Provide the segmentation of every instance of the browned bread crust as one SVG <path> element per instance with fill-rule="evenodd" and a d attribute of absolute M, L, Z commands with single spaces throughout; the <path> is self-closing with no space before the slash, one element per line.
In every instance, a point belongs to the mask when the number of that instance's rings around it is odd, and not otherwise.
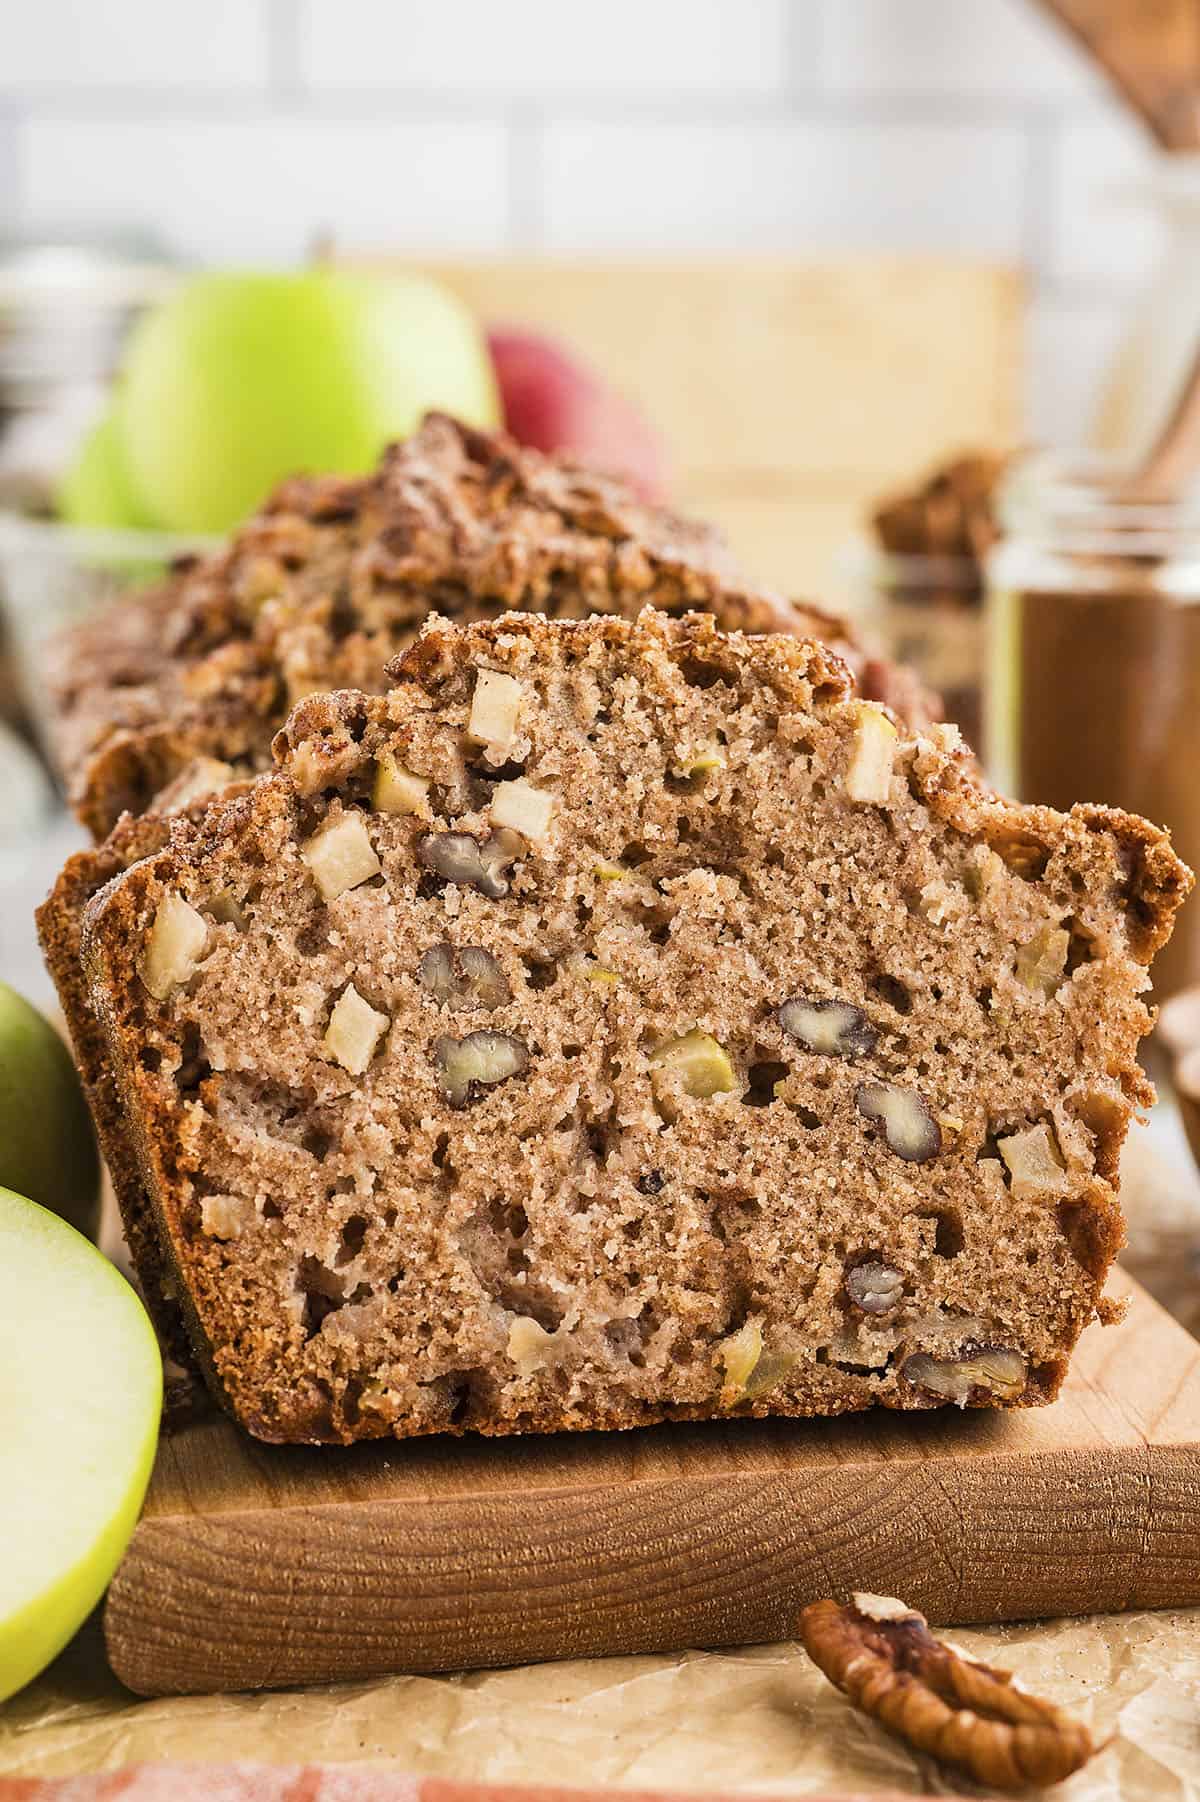
<path fill-rule="evenodd" d="M 60 761 L 73 809 L 97 839 L 124 813 L 151 810 L 160 791 L 198 758 L 214 759 L 241 775 L 269 767 L 271 738 L 296 702 L 310 692 L 348 687 L 378 692 L 386 662 L 407 645 L 430 610 L 469 621 L 517 608 L 570 618 L 597 612 L 632 616 L 648 603 L 673 613 L 706 608 L 726 629 L 795 631 L 832 639 L 860 666 L 867 688 L 910 717 L 929 717 L 930 702 L 910 677 L 864 657 L 843 621 L 746 586 L 715 531 L 644 504 L 621 482 L 433 414 L 413 438 L 389 448 L 376 472 L 362 479 L 300 478 L 287 481 L 219 554 L 185 566 L 153 593 L 134 596 L 75 627 L 58 642 L 49 665 Z"/>
<path fill-rule="evenodd" d="M 164 1354 L 165 1375 L 164 1420 L 169 1429 L 182 1424 L 205 1405 L 205 1394 L 177 1299 L 164 1263 L 160 1240 L 126 1123 L 103 1032 L 93 1008 L 81 958 L 82 919 L 89 902 L 113 879 L 141 859 L 161 850 L 169 840 L 170 818 L 165 814 L 123 815 L 103 843 L 71 855 L 35 915 L 40 946 L 67 1025 L 78 1070 L 117 1203 L 133 1273 L 150 1314 Z"/>
<path fill-rule="evenodd" d="M 400 663 L 391 694 L 311 696 L 278 736 L 276 773 L 172 826 L 169 845 L 116 877 L 87 907 L 83 956 L 165 1259 L 215 1391 L 246 1428 L 267 1440 L 341 1440 L 442 1431 L 549 1431 L 734 1414 L 829 1414 L 868 1406 L 1029 1405 L 1053 1398 L 1124 1234 L 1115 1189 L 1118 1150 L 1133 1109 L 1151 1094 L 1136 1062 L 1148 961 L 1192 881 L 1160 831 L 1117 812 L 1023 808 L 981 788 L 952 728 L 895 736 L 827 647 L 790 637 L 723 636 L 708 617 L 564 623 L 524 615 L 456 629 L 435 621 Z M 507 843 L 499 880 L 447 879 L 440 833 L 491 846 L 514 765 L 554 805 L 550 827 Z M 469 722 L 480 668 L 522 684 L 521 724 L 508 747 L 473 745 Z M 202 947 L 158 1000 L 143 980 L 162 914 L 184 901 Z M 347 826 L 369 855 L 351 887 L 322 897 L 309 861 L 314 833 Z M 375 1021 L 364 1067 L 355 1072 L 325 1035 L 352 987 Z M 390 757 L 430 781 L 423 817 L 384 809 L 372 785 Z M 456 1084 L 454 1059 L 479 1032 L 505 1039 L 506 1072 Z M 811 1015 L 785 1025 L 781 1005 L 795 998 L 839 1012 L 840 1049 L 810 1041 Z M 672 1058 L 690 1032 L 706 1035 L 699 1092 Z M 860 753 L 881 737 L 891 754 L 861 795 Z"/>
<path fill-rule="evenodd" d="M 169 837 L 169 822 L 161 817 L 123 817 L 102 846 L 82 851 L 69 858 L 50 893 L 35 913 L 40 944 L 67 1023 L 75 1058 L 118 1205 L 132 1266 L 167 1360 L 166 1410 L 173 1418 L 186 1411 L 192 1400 L 194 1358 L 164 1265 L 160 1242 L 138 1162 L 133 1152 L 104 1036 L 91 1004 L 80 955 L 83 914 L 89 902 L 111 880 L 140 859 L 161 850 Z"/>

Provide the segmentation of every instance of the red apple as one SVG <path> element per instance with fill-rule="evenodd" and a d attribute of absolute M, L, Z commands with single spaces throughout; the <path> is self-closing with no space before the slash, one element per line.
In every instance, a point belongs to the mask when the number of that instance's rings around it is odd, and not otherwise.
<path fill-rule="evenodd" d="M 562 345 L 534 330 L 503 327 L 488 332 L 488 342 L 497 378 L 505 427 L 520 443 L 545 452 L 564 451 L 594 467 L 626 478 L 643 499 L 652 502 L 664 500 L 667 487 L 667 457 L 662 441 L 632 403 Z"/>

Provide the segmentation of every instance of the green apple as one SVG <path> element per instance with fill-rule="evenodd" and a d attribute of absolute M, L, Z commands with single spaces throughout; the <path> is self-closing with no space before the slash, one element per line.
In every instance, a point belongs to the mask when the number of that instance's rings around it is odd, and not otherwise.
<path fill-rule="evenodd" d="M 254 510 L 280 478 L 299 470 L 357 473 L 369 469 L 388 440 L 410 434 L 426 410 L 439 407 L 481 427 L 495 424 L 499 412 L 494 377 L 483 334 L 465 306 L 438 285 L 414 276 L 388 278 L 332 271 L 299 273 L 210 273 L 193 277 L 138 322 L 127 347 L 116 402 L 125 467 L 141 506 L 167 530 L 224 532 Z"/>
<path fill-rule="evenodd" d="M 152 1327 L 137 1297 L 113 1266 L 73 1228 L 32 1202 L 0 1189 L 0 1418 L 4 1479 L 0 1486 L 0 1702 L 27 1683 L 61 1650 L 100 1598 L 135 1527 L 155 1456 L 162 1392 L 161 1358 Z"/>
<path fill-rule="evenodd" d="M 113 412 L 109 411 L 94 424 L 83 439 L 59 486 L 57 500 L 59 516 L 70 525 L 112 528 L 144 527 L 153 523 L 139 507 L 128 478 L 118 424 Z"/>
<path fill-rule="evenodd" d="M 8 985 L 0 982 L 0 1183 L 58 1213 L 90 1238 L 97 1234 L 100 1199 L 100 1168 L 92 1125 L 73 1061 L 62 1038 L 34 1007 Z"/>

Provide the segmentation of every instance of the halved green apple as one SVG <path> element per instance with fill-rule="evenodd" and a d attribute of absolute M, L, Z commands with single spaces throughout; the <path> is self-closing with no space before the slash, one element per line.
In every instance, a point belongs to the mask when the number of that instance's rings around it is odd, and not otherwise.
<path fill-rule="evenodd" d="M 136 1525 L 155 1455 L 162 1394 L 161 1357 L 150 1322 L 132 1289 L 102 1254 L 56 1215 L 6 1190 L 0 1190 L 0 1593 L 0 1701 L 30 1681 L 64 1646 L 100 1598 Z"/>

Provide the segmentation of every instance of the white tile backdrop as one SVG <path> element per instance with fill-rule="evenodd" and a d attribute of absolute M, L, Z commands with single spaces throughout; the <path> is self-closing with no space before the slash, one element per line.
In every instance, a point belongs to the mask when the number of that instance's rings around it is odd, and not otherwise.
<path fill-rule="evenodd" d="M 1115 193 L 1149 161 L 1141 140 L 1067 42 L 1029 0 L 34 0 L 0 0 L 0 223 L 149 227 L 188 260 L 296 259 L 329 227 L 354 248 L 850 251 L 865 249 L 942 251 L 1022 262 L 1031 276 L 1029 427 L 1060 440 L 1083 431 L 1093 386 L 1132 292 L 1155 256 L 1154 229 Z"/>

